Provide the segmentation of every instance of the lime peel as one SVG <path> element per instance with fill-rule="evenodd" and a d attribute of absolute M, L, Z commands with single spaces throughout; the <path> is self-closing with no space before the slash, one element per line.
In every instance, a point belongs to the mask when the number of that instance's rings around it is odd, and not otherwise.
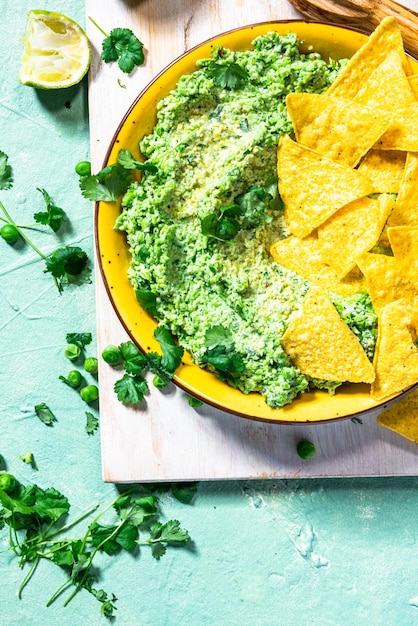
<path fill-rule="evenodd" d="M 40 10 L 30 10 L 27 15 L 26 29 L 23 41 L 24 50 L 21 59 L 21 65 L 19 73 L 19 80 L 21 84 L 43 89 L 55 89 L 66 88 L 78 84 L 87 73 L 91 63 L 91 46 L 86 34 L 80 26 L 70 18 L 59 13 Z"/>

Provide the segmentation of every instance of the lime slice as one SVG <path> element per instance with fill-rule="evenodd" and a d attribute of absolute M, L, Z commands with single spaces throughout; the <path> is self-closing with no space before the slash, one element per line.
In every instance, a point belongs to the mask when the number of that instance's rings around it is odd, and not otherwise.
<path fill-rule="evenodd" d="M 79 83 L 89 69 L 91 58 L 91 47 L 88 39 L 82 28 L 71 19 L 59 13 L 40 10 L 33 10 L 28 12 L 25 35 L 23 41 L 24 48 L 19 75 L 19 80 L 22 84 L 44 89 L 56 89 L 68 87 Z"/>

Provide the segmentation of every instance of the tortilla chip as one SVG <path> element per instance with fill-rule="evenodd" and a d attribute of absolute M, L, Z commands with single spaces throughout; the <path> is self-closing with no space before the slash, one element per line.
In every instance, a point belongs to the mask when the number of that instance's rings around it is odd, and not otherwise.
<path fill-rule="evenodd" d="M 371 149 L 361 162 L 358 168 L 359 171 L 365 174 L 369 177 L 373 184 L 375 191 L 379 193 L 398 193 L 404 172 L 407 153 L 402 151 L 381 150 Z"/>
<path fill-rule="evenodd" d="M 403 69 L 401 56 L 397 50 L 392 50 L 380 64 L 372 73 L 360 88 L 354 99 L 354 102 L 374 109 L 387 111 L 396 115 L 398 110 L 399 106 L 406 106 L 416 102 L 416 100 L 407 77 Z"/>
<path fill-rule="evenodd" d="M 349 99 L 353 99 L 356 95 L 361 87 L 372 73 L 386 57 L 391 50 L 397 50 L 400 56 L 404 73 L 408 76 L 412 73 L 410 64 L 405 54 L 403 44 L 402 38 L 397 20 L 391 16 L 383 19 L 365 43 L 352 57 L 334 82 L 327 91 L 327 94 Z"/>
<path fill-rule="evenodd" d="M 392 119 L 390 114 L 354 103 L 350 101 L 322 94 L 300 93 L 290 93 L 286 99 L 286 106 L 293 125 L 296 138 L 299 143 L 333 160 L 355 168 L 361 159 L 389 127 Z"/>
<path fill-rule="evenodd" d="M 334 268 L 339 279 L 347 275 L 356 265 L 356 260 L 358 256 L 374 247 L 378 241 L 381 233 L 394 204 L 394 198 L 386 194 L 382 194 L 375 198 L 366 197 L 354 201 L 340 209 L 323 224 L 318 227 L 318 240 L 321 246 L 323 257 L 326 262 Z"/>
<path fill-rule="evenodd" d="M 312 286 L 304 299 L 301 309 L 291 321 L 282 339 L 282 345 L 293 364 L 303 373 L 314 378 L 336 381 L 364 382 L 369 383 L 373 382 L 375 375 L 373 367 L 357 338 L 341 318 L 325 290 L 320 287 Z"/>
<path fill-rule="evenodd" d="M 416 227 L 405 226 L 389 227 L 387 230 L 389 241 L 394 255 L 401 267 L 404 273 L 418 290 L 418 220 Z"/>
<path fill-rule="evenodd" d="M 418 154 L 408 153 L 403 177 L 401 183 L 397 200 L 391 215 L 388 220 L 388 226 L 408 225 L 415 226 L 418 222 Z"/>
<path fill-rule="evenodd" d="M 384 410 L 378 415 L 377 420 L 378 424 L 412 441 L 418 443 L 418 390 L 414 390 L 403 397 Z"/>
<path fill-rule="evenodd" d="M 413 330 L 416 337 L 416 316 L 411 305 L 406 300 L 397 300 L 384 306 L 378 314 L 378 333 L 373 364 L 376 372 L 376 377 L 371 388 L 371 396 L 378 401 L 388 399 L 403 391 L 418 382 L 418 349 L 415 345 L 411 331 Z"/>
<path fill-rule="evenodd" d="M 388 304 L 399 299 L 405 300 L 412 303 L 418 298 L 418 293 L 415 287 L 404 273 L 402 265 L 399 260 L 394 257 L 383 254 L 376 254 L 367 252 L 357 258 L 357 264 L 364 275 L 366 280 L 367 290 L 371 298 L 374 310 L 378 313 Z"/>
<path fill-rule="evenodd" d="M 383 150 L 389 150 L 418 151 L 418 101 L 406 106 L 400 106 L 397 111 L 397 116 L 388 129 L 376 143 L 374 147 Z"/>
<path fill-rule="evenodd" d="M 414 95 L 416 100 L 418 101 L 418 74 L 414 74 L 410 76 L 408 76 L 408 79 L 409 85 Z"/>
<path fill-rule="evenodd" d="M 291 236 L 275 243 L 270 247 L 270 252 L 275 261 L 284 267 L 295 272 L 307 280 L 316 285 L 320 285 L 341 296 L 351 296 L 360 291 L 366 291 L 366 283 L 364 278 L 358 268 L 354 268 L 343 280 L 338 279 L 335 270 L 326 263 L 323 258 L 321 247 L 316 236 L 313 234 L 301 240 L 295 236 Z"/>
<path fill-rule="evenodd" d="M 363 197 L 373 192 L 373 185 L 367 176 L 355 170 L 334 161 L 294 142 L 288 135 L 281 135 L 278 150 L 278 163 L 279 191 L 285 206 L 285 217 L 290 232 L 298 237 L 302 238 L 308 235 L 340 208 L 358 198 Z"/>

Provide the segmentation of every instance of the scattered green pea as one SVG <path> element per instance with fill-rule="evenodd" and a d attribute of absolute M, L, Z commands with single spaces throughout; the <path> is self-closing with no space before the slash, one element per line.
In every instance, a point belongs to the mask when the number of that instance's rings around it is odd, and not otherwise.
<path fill-rule="evenodd" d="M 66 378 L 63 376 L 59 376 L 59 379 L 74 389 L 79 388 L 82 382 L 82 377 L 81 373 L 77 370 L 71 370 L 68 374 Z"/>
<path fill-rule="evenodd" d="M 76 164 L 75 169 L 76 173 L 80 176 L 90 176 L 91 174 L 91 165 L 89 161 L 81 161 Z"/>
<path fill-rule="evenodd" d="M 102 353 L 102 357 L 105 362 L 111 365 L 116 365 L 121 362 L 121 354 L 119 349 L 116 345 L 110 344 L 103 349 Z"/>
<path fill-rule="evenodd" d="M 75 344 L 69 344 L 65 347 L 64 352 L 64 354 L 68 359 L 73 361 L 74 360 L 78 359 L 81 353 L 81 348 Z"/>
<path fill-rule="evenodd" d="M 85 371 L 92 374 L 96 374 L 98 370 L 98 359 L 95 357 L 87 357 L 84 362 L 84 367 Z"/>
<path fill-rule="evenodd" d="M 87 403 L 89 403 L 93 402 L 97 400 L 99 396 L 99 391 L 97 386 L 95 385 L 88 385 L 82 388 L 81 387 L 80 394 L 81 398 Z"/>
<path fill-rule="evenodd" d="M 157 375 L 155 375 L 153 379 L 153 384 L 156 388 L 161 389 L 165 388 L 167 386 L 168 382 Z"/>
<path fill-rule="evenodd" d="M 6 472 L 0 472 L 0 490 L 2 490 L 6 492 L 6 493 L 10 493 L 15 489 L 17 482 L 14 476 Z"/>
<path fill-rule="evenodd" d="M 8 243 L 12 244 L 16 243 L 20 236 L 18 229 L 13 224 L 7 223 L 1 227 L 0 232 L 1 237 Z"/>
<path fill-rule="evenodd" d="M 301 440 L 297 445 L 297 452 L 300 457 L 301 458 L 305 460 L 310 458 L 314 456 L 316 452 L 316 450 L 315 445 L 310 442 L 305 440 Z"/>
<path fill-rule="evenodd" d="M 195 408 L 199 407 L 203 405 L 203 402 L 197 398 L 193 397 L 195 396 L 188 395 L 187 397 L 189 406 L 193 408 Z"/>

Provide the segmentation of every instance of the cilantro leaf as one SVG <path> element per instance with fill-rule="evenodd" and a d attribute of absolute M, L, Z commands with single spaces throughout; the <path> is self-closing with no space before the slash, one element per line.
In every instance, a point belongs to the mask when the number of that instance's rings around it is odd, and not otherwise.
<path fill-rule="evenodd" d="M 201 227 L 202 233 L 208 237 L 212 237 L 221 241 L 231 241 L 238 233 L 241 227 L 239 223 L 235 218 L 240 214 L 241 210 L 239 204 L 232 204 L 221 207 L 218 211 L 210 213 L 201 219 Z"/>
<path fill-rule="evenodd" d="M 118 400 L 126 404 L 132 405 L 140 403 L 144 399 L 144 394 L 149 391 L 148 382 L 141 376 L 132 376 L 129 374 L 124 374 L 122 378 L 115 382 L 114 387 L 114 391 L 116 392 Z"/>
<path fill-rule="evenodd" d="M 222 372 L 233 376 L 242 372 L 245 368 L 243 357 L 236 351 L 232 334 L 230 330 L 220 325 L 216 325 L 206 330 L 205 343 L 207 349 L 202 357 L 203 362 L 210 364 Z"/>
<path fill-rule="evenodd" d="M 117 161 L 121 166 L 128 170 L 132 170 L 135 169 L 149 172 L 154 173 L 158 171 L 158 168 L 154 164 L 148 163 L 144 163 L 134 159 L 133 155 L 126 149 L 121 149 L 118 154 Z"/>
<path fill-rule="evenodd" d="M 11 188 L 13 184 L 13 176 L 12 169 L 8 161 L 8 156 L 4 152 L 0 151 L 0 190 L 7 190 Z"/>
<path fill-rule="evenodd" d="M 125 522 L 119 526 L 105 526 L 95 522 L 90 528 L 91 537 L 90 541 L 94 547 L 98 547 L 108 555 L 112 555 L 116 554 L 122 550 L 133 551 L 136 547 L 139 534 L 137 527 L 132 524 Z"/>
<path fill-rule="evenodd" d="M 138 498 L 132 499 L 129 495 L 121 497 L 115 505 L 114 507 L 122 521 L 127 521 L 136 526 L 143 524 L 146 520 L 156 515 L 157 513 L 157 497 L 151 494 Z"/>
<path fill-rule="evenodd" d="M 87 255 L 79 246 L 64 246 L 53 251 L 49 256 L 45 258 L 46 269 L 43 271 L 51 273 L 55 280 L 60 294 L 64 289 L 63 280 L 67 280 L 74 276 L 79 275 L 86 267 L 88 259 Z"/>
<path fill-rule="evenodd" d="M 57 421 L 55 416 L 51 410 L 46 404 L 47 403 L 41 402 L 43 403 L 37 404 L 34 408 L 35 412 L 37 416 L 44 424 L 49 426 L 53 424 L 53 422 Z"/>
<path fill-rule="evenodd" d="M 150 535 L 148 542 L 151 544 L 152 556 L 158 560 L 166 551 L 166 545 L 178 546 L 183 545 L 190 539 L 189 533 L 185 530 L 181 528 L 178 520 L 170 520 L 163 524 L 158 521 L 151 525 L 150 530 Z"/>
<path fill-rule="evenodd" d="M 177 483 L 173 484 L 171 490 L 174 497 L 180 502 L 184 504 L 190 504 L 192 501 L 197 491 L 198 486 L 198 482 L 193 482 L 189 483 Z"/>
<path fill-rule="evenodd" d="M 95 175 L 91 175 L 80 177 L 79 185 L 83 196 L 88 199 L 94 201 L 103 201 L 112 202 L 117 201 L 119 197 L 125 193 L 132 181 L 131 169 L 127 169 L 117 162 L 116 164 L 108 165 Z"/>
<path fill-rule="evenodd" d="M 143 45 L 132 31 L 127 28 L 114 28 L 107 37 L 103 40 L 101 58 L 106 63 L 118 61 L 119 68 L 126 73 L 131 73 L 135 67 L 141 65 L 144 61 Z"/>
<path fill-rule="evenodd" d="M 147 361 L 145 356 L 135 344 L 131 341 L 127 341 L 120 344 L 119 349 L 123 363 L 124 368 L 127 373 L 135 375 L 140 375 L 145 366 Z"/>
<path fill-rule="evenodd" d="M 181 363 L 184 352 L 184 348 L 176 344 L 174 339 L 170 332 L 164 326 L 158 326 L 154 332 L 154 336 L 160 344 L 163 354 L 161 362 L 161 366 L 167 375 L 172 376 Z"/>
<path fill-rule="evenodd" d="M 248 79 L 248 74 L 247 70 L 235 62 L 229 61 L 220 62 L 213 60 L 206 65 L 206 69 L 209 75 L 213 80 L 215 86 L 224 89 L 232 90 L 241 87 Z"/>
<path fill-rule="evenodd" d="M 143 289 L 139 289 L 135 291 L 136 298 L 143 309 L 150 315 L 154 317 L 158 317 L 158 312 L 156 300 L 156 296 L 151 291 Z"/>
<path fill-rule="evenodd" d="M 38 212 L 34 214 L 34 218 L 36 222 L 41 224 L 50 226 L 55 233 L 60 227 L 62 223 L 65 213 L 61 208 L 53 204 L 52 200 L 50 196 L 45 189 L 39 188 L 37 189 L 42 193 L 46 206 L 46 212 Z"/>
<path fill-rule="evenodd" d="M 84 332 L 82 333 L 66 333 L 66 340 L 67 344 L 73 344 L 77 345 L 81 350 L 92 342 L 92 333 L 88 332 Z"/>
<path fill-rule="evenodd" d="M 94 416 L 91 412 L 85 412 L 86 420 L 85 431 L 88 435 L 92 435 L 93 434 L 97 431 L 99 426 L 99 422 L 98 418 Z"/>

